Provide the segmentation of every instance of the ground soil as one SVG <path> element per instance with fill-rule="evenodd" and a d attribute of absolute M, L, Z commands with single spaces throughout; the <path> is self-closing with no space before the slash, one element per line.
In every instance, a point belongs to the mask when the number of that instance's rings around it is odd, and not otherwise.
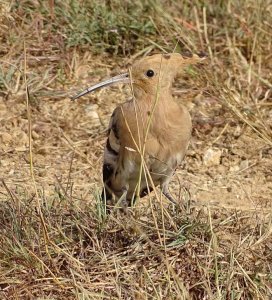
<path fill-rule="evenodd" d="M 243 123 L 228 110 L 222 99 L 211 97 L 191 86 L 184 90 L 181 84 L 177 84 L 173 91 L 176 101 L 183 103 L 189 108 L 192 116 L 194 129 L 191 144 L 182 167 L 178 169 L 171 186 L 172 193 L 181 201 L 185 201 L 189 197 L 195 205 L 207 205 L 251 210 L 266 211 L 271 208 L 272 190 L 272 150 L 253 129 Z M 131 95 L 128 87 L 116 86 L 102 90 L 72 103 L 68 97 L 58 97 L 53 93 L 49 96 L 31 95 L 31 124 L 35 180 L 40 190 L 48 197 L 55 197 L 60 183 L 71 190 L 75 198 L 90 202 L 94 200 L 94 191 L 98 193 L 102 185 L 101 180 L 101 167 L 106 128 L 112 111 L 120 103 L 126 101 Z M 2 96 L 0 103 L 0 150 L 1 154 L 0 163 L 0 176 L 13 193 L 30 195 L 34 192 L 33 183 L 30 174 L 29 157 L 28 118 L 24 90 L 14 95 Z M 80 80 L 80 84 L 68 83 L 64 88 L 69 93 L 88 84 L 95 83 L 108 75 L 110 62 L 107 66 L 100 63 L 95 65 L 95 75 L 86 77 L 87 72 L 92 66 L 80 66 L 77 76 Z M 5 187 L 0 185 L 0 200 L 8 200 L 8 193 Z M 110 73 L 117 73 L 121 70 L 117 68 Z M 272 114 L 272 110 L 267 109 L 267 114 Z M 271 118 L 266 121 L 271 122 Z"/>

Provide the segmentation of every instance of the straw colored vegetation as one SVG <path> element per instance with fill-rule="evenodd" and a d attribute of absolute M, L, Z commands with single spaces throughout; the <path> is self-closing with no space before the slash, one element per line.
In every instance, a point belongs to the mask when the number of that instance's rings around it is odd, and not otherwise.
<path fill-rule="evenodd" d="M 70 0 L 60 1 L 12 0 L 0 2 L 0 277 L 0 299 L 271 299 L 272 283 L 272 228 L 271 216 L 272 182 L 272 84 L 271 80 L 272 60 L 272 6 L 270 0 L 182 1 L 92 1 Z M 115 106 L 131 96 L 130 88 L 118 86 L 96 92 L 74 103 L 68 99 L 75 92 L 110 75 L 118 75 L 135 59 L 153 52 L 186 51 L 194 52 L 205 51 L 209 58 L 205 64 L 188 70 L 176 83 L 173 92 L 177 101 L 185 103 L 189 107 L 193 122 L 193 138 L 182 168 L 178 169 L 170 188 L 181 206 L 174 208 L 164 197 L 153 194 L 142 199 L 125 215 L 117 210 L 106 217 L 98 199 L 102 187 L 101 166 L 106 128 L 111 113 Z"/>

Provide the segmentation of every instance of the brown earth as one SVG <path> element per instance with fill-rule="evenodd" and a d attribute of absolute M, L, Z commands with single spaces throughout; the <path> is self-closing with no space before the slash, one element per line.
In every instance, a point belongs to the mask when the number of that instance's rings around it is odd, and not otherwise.
<path fill-rule="evenodd" d="M 182 168 L 178 170 L 171 185 L 172 193 L 182 201 L 188 199 L 188 194 L 195 205 L 207 205 L 248 210 L 266 211 L 271 209 L 272 189 L 272 149 L 251 127 L 247 126 L 231 113 L 222 99 L 205 95 L 205 87 L 201 89 L 195 88 L 191 82 L 178 81 L 173 91 L 177 101 L 185 103 L 190 109 L 194 126 L 192 142 Z M 71 190 L 74 198 L 89 202 L 94 200 L 93 191 L 98 193 L 101 186 L 101 166 L 105 132 L 111 113 L 116 106 L 130 97 L 130 91 L 127 87 L 115 86 L 87 96 L 74 103 L 67 97 L 60 96 L 52 90 L 47 90 L 45 95 L 33 95 L 30 88 L 31 120 L 35 180 L 39 189 L 48 197 L 54 198 L 61 186 Z M 1 154 L 0 165 L 0 176 L 15 195 L 34 193 L 34 186 L 30 175 L 29 152 L 28 121 L 25 94 L 23 90 L 14 95 L 0 96 L 0 150 Z M 76 87 L 80 89 L 112 74 L 116 74 L 122 70 L 112 61 L 105 63 L 99 57 L 79 66 L 75 74 L 80 83 Z M 0 185 L 0 200 L 5 202 L 9 197 L 8 192 L 4 185 Z M 270 105 L 265 110 L 267 127 L 271 126 L 272 109 Z M 69 82 L 64 86 L 70 95 L 75 91 L 75 82 Z M 112 64 L 113 70 L 108 72 Z"/>

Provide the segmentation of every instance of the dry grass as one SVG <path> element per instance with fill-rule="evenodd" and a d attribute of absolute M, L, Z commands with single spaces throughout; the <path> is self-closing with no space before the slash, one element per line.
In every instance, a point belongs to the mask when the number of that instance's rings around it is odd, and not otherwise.
<path fill-rule="evenodd" d="M 271 35 L 272 7 L 270 1 L 183 1 L 182 6 L 168 1 L 105 2 L 71 1 L 0 1 L 0 175 L 0 299 L 272 299 L 272 225 L 271 220 L 272 178 L 272 162 Z M 101 160 L 104 142 L 104 134 L 110 114 L 115 106 L 129 97 L 129 91 L 116 87 L 96 93 L 77 103 L 71 103 L 67 96 L 75 91 L 112 73 L 116 74 L 135 58 L 153 51 L 171 51 L 175 50 L 206 51 L 210 58 L 205 66 L 188 70 L 187 75 L 176 84 L 174 94 L 190 108 L 194 123 L 193 140 L 182 169 L 178 171 L 171 188 L 181 204 L 175 211 L 164 199 L 156 199 L 153 194 L 140 202 L 125 216 L 116 211 L 106 218 L 99 201 L 101 182 Z M 209 150 L 220 151 L 220 161 L 206 161 L 205 156 Z"/>

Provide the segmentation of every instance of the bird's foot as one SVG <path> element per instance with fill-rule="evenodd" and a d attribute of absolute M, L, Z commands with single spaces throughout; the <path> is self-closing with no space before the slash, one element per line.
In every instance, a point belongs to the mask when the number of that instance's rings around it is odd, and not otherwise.
<path fill-rule="evenodd" d="M 127 213 L 128 206 L 127 197 L 127 190 L 126 188 L 122 188 L 122 194 L 118 201 L 117 202 L 115 206 L 115 208 L 117 208 L 121 209 L 122 212 Z"/>

